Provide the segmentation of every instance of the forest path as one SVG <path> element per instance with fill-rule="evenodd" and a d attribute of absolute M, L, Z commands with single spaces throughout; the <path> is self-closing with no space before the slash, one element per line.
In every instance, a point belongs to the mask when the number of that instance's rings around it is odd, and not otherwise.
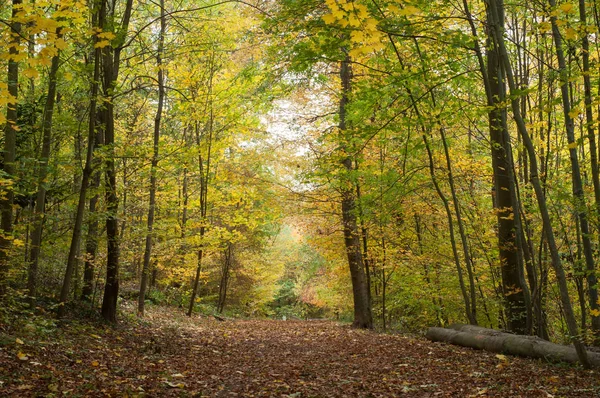
<path fill-rule="evenodd" d="M 346 325 L 323 321 L 293 321 L 241 320 L 220 322 L 213 319 L 187 318 L 164 309 L 151 309 L 143 322 L 129 321 L 114 329 L 73 323 L 55 330 L 43 340 L 21 335 L 18 343 L 0 345 L 0 396 L 48 396 L 176 397 L 197 396 L 233 397 L 240 396 L 316 397 L 392 397 L 396 396 L 417 397 L 597 397 L 600 393 L 600 377 L 598 371 L 586 371 L 564 366 L 551 365 L 532 360 L 501 356 L 409 337 L 356 330 Z"/>

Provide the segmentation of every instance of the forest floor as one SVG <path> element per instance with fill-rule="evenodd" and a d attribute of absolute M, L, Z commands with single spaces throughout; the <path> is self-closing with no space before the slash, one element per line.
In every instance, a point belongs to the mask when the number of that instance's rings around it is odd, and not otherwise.
<path fill-rule="evenodd" d="M 56 327 L 26 324 L 19 330 L 9 325 L 0 325 L 0 396 L 21 397 L 265 397 L 396 397 L 600 397 L 600 371 L 583 371 L 573 366 L 548 364 L 540 361 L 504 356 L 428 341 L 422 338 L 355 330 L 344 324 L 325 321 L 217 320 L 210 318 L 188 318 L 172 310 L 152 307 L 143 321 L 135 320 L 130 303 L 130 315 L 116 327 L 70 321 Z"/>

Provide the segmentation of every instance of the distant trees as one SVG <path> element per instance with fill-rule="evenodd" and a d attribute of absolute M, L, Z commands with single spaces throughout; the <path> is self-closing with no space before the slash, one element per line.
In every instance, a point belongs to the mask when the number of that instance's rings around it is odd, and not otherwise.
<path fill-rule="evenodd" d="M 206 270 L 213 271 L 218 265 L 215 256 L 233 242 L 252 241 L 252 251 L 263 246 L 278 219 L 278 200 L 268 185 L 267 164 L 274 156 L 265 147 L 246 147 L 244 143 L 263 140 L 258 118 L 267 108 L 257 77 L 263 72 L 253 58 L 261 52 L 251 45 L 255 36 L 248 33 L 253 17 L 232 4 L 224 6 L 232 16 L 230 22 L 189 19 L 168 31 L 167 24 L 179 15 L 216 15 L 219 4 L 175 10 L 162 3 L 156 7 L 137 6 L 132 0 L 116 1 L 100 0 L 89 3 L 66 1 L 49 8 L 19 1 L 0 6 L 0 17 L 6 22 L 0 33 L 11 45 L 0 53 L 0 59 L 7 72 L 0 84 L 4 154 L 2 184 L 2 238 L 0 286 L 11 299 L 20 297 L 20 289 L 27 287 L 28 301 L 35 307 L 38 296 L 57 295 L 59 316 L 67 315 L 73 302 L 82 299 L 96 306 L 103 288 L 101 314 L 108 322 L 116 322 L 120 285 L 127 290 L 140 283 L 139 312 L 143 314 L 147 288 L 156 284 L 181 286 L 178 295 L 184 297 L 192 290 L 194 261 L 189 258 L 189 249 L 205 253 Z M 48 195 L 51 186 L 78 193 L 72 196 Z M 196 289 L 208 284 L 208 273 L 197 272 Z M 224 171 L 229 163 L 236 163 L 243 178 Z M 182 170 L 185 181 L 184 202 L 177 189 Z M 231 279 L 251 264 L 240 260 L 238 270 L 228 272 Z M 205 50 L 212 52 L 214 61 L 210 66 L 203 65 Z M 13 197 L 24 197 L 26 203 L 15 212 Z M 200 166 L 199 172 L 189 172 L 194 157 Z M 240 256 L 251 248 L 239 243 Z M 179 246 L 185 251 L 177 255 L 169 249 Z M 224 236 L 223 231 L 234 228 L 235 236 Z M 226 295 L 224 291 L 218 307 L 224 308 Z M 145 61 L 146 55 L 156 61 L 152 64 Z M 147 214 L 139 211 L 146 202 Z M 190 312 L 198 300 L 191 299 Z M 173 62 L 187 57 L 188 63 Z M 207 187 L 214 183 L 214 193 Z"/>

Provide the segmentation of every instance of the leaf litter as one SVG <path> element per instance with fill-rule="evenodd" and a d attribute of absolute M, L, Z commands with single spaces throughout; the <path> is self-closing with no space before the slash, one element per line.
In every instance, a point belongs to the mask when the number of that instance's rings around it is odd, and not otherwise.
<path fill-rule="evenodd" d="M 73 321 L 55 329 L 51 336 L 13 330 L 11 343 L 0 346 L 0 396 L 15 397 L 265 397 L 396 397 L 600 397 L 600 371 L 584 370 L 572 366 L 548 364 L 542 361 L 505 356 L 427 341 L 421 338 L 351 329 L 348 325 L 325 321 L 228 320 L 224 322 L 204 317 L 188 318 L 173 310 L 152 307 L 144 320 L 129 319 L 115 327 Z"/>

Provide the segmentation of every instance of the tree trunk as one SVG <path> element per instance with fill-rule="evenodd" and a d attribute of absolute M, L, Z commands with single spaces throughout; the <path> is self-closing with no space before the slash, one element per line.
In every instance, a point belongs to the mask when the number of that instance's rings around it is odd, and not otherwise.
<path fill-rule="evenodd" d="M 233 244 L 229 243 L 226 249 L 223 254 L 223 263 L 222 267 L 221 278 L 219 286 L 219 295 L 217 307 L 217 312 L 221 313 L 223 312 L 226 299 L 227 295 L 227 290 L 229 282 L 230 272 L 231 266 L 234 260 L 233 257 Z"/>
<path fill-rule="evenodd" d="M 157 181 L 156 174 L 158 165 L 160 132 L 163 107 L 165 97 L 164 76 L 162 59 L 166 26 L 166 21 L 164 5 L 164 0 L 160 0 L 160 29 L 157 53 L 157 64 L 158 100 L 157 109 L 154 124 L 153 149 L 153 155 L 151 163 L 150 190 L 149 206 L 148 210 L 147 227 L 144 256 L 138 303 L 138 315 L 143 316 L 146 292 L 153 240 L 153 229 L 156 201 L 156 189 Z"/>
<path fill-rule="evenodd" d="M 89 199 L 88 216 L 88 225 L 85 246 L 86 253 L 84 260 L 84 268 L 83 283 L 81 299 L 87 302 L 91 298 L 94 287 L 94 279 L 96 259 L 98 246 L 99 230 L 98 212 L 97 209 L 99 199 L 100 177 L 100 159 L 94 157 L 92 165 L 93 180 L 91 188 L 94 190 L 94 195 Z M 101 147 L 104 143 L 103 133 L 101 129 L 97 129 L 95 140 L 95 147 Z"/>
<path fill-rule="evenodd" d="M 21 23 L 17 21 L 17 15 L 21 10 L 22 0 L 13 0 L 12 5 L 12 18 L 10 24 L 11 34 L 11 38 L 9 46 L 9 54 L 7 74 L 7 91 L 14 102 L 8 103 L 6 114 L 5 132 L 3 154 L 3 170 L 7 178 L 13 179 L 15 172 L 17 120 L 18 119 L 17 108 L 19 75 L 19 62 L 12 58 L 18 55 L 21 35 Z M 5 296 L 6 290 L 9 256 L 9 252 L 11 245 L 11 241 L 10 236 L 12 232 L 12 217 L 14 194 L 13 188 L 9 186 L 0 198 L 0 225 L 1 229 L 0 238 L 0 297 Z"/>
<path fill-rule="evenodd" d="M 423 131 L 422 138 L 427 152 L 429 163 L 429 173 L 437 193 L 444 206 L 447 218 L 451 245 L 458 278 L 465 306 L 465 312 L 470 324 L 477 325 L 477 320 L 474 313 L 471 308 L 471 304 L 470 297 L 465 284 L 464 279 L 463 272 L 456 244 L 452 214 L 448 200 L 440 187 L 435 174 L 433 155 L 425 131 Z M 413 105 L 416 109 L 416 106 L 413 99 Z"/>
<path fill-rule="evenodd" d="M 344 240 L 349 266 L 353 290 L 354 312 L 353 327 L 372 329 L 373 323 L 371 308 L 361 248 L 360 235 L 357 223 L 355 196 L 351 184 L 347 183 L 348 187 L 342 189 L 342 215 L 344 231 Z M 350 56 L 346 57 L 341 63 L 340 74 L 342 89 L 339 110 L 339 125 L 341 144 L 343 152 L 348 151 L 347 144 L 346 108 L 351 90 L 351 81 L 352 77 Z M 348 176 L 353 170 L 353 162 L 351 157 L 346 154 L 342 164 Z"/>
<path fill-rule="evenodd" d="M 213 115 L 212 88 L 212 80 L 214 75 L 213 54 L 211 54 L 210 61 L 210 73 L 208 85 L 207 99 L 207 106 L 209 110 L 206 165 L 203 159 L 201 147 L 201 139 L 198 122 L 195 123 L 195 135 L 197 148 L 199 152 L 198 157 L 198 162 L 200 181 L 200 208 L 201 224 L 199 233 L 200 241 L 200 248 L 198 249 L 197 266 L 190 299 L 187 315 L 191 317 L 198 289 L 204 251 L 202 239 L 203 240 L 207 227 L 203 224 L 207 222 L 208 196 L 208 189 L 210 180 L 210 176 L 212 153 L 213 127 Z"/>
<path fill-rule="evenodd" d="M 462 219 L 459 200 L 456 193 L 456 189 L 454 183 L 454 178 L 452 170 L 452 165 L 447 142 L 446 139 L 444 127 L 440 126 L 439 130 L 443 145 L 448 175 L 448 180 L 455 212 L 455 214 L 462 246 L 465 263 L 469 280 L 469 288 L 471 308 L 471 317 L 476 322 L 470 322 L 473 324 L 477 324 L 476 297 L 476 283 L 474 274 L 473 263 L 470 254 L 467 237 Z M 431 93 L 433 99 L 433 90 Z"/>
<path fill-rule="evenodd" d="M 101 48 L 95 48 L 94 53 L 94 69 L 90 95 L 90 103 L 88 133 L 88 140 L 86 152 L 85 166 L 82 175 L 81 184 L 71 240 L 67 261 L 66 269 L 60 294 L 60 304 L 58 308 L 58 316 L 61 317 L 65 315 L 65 306 L 69 295 L 71 279 L 77 259 L 77 255 L 81 238 L 81 232 L 86 201 L 86 195 L 92 168 L 93 155 L 96 132 L 96 117 L 97 99 L 99 91 L 100 67 L 100 62 Z M 97 20 L 100 23 L 104 22 L 103 18 L 105 5 L 103 1 L 98 12 Z M 98 43 L 97 36 L 93 42 Z"/>
<path fill-rule="evenodd" d="M 105 182 L 106 190 L 105 194 L 107 210 L 106 226 L 107 240 L 107 256 L 106 279 L 101 312 L 104 319 L 112 323 L 116 322 L 117 303 L 119 286 L 119 246 L 118 223 L 118 200 L 116 188 L 116 177 L 114 147 L 115 141 L 113 92 L 115 88 L 119 72 L 121 51 L 128 29 L 133 4 L 133 0 L 127 0 L 120 28 L 116 35 L 120 42 L 116 44 L 113 51 L 113 46 L 107 46 L 103 48 L 103 89 L 105 100 L 104 138 L 107 149 L 107 157 L 105 163 Z M 111 30 L 115 18 L 113 9 L 109 10 L 107 21 L 112 22 L 107 26 L 101 25 L 106 32 Z"/>
<path fill-rule="evenodd" d="M 30 238 L 31 245 L 29 261 L 28 288 L 30 299 L 33 300 L 36 296 L 37 278 L 39 258 L 42 239 L 44 221 L 46 194 L 46 180 L 48 173 L 48 164 L 51 150 L 53 117 L 56 98 L 57 84 L 57 76 L 60 64 L 60 49 L 52 59 L 48 78 L 49 82 L 47 95 L 42 122 L 42 148 L 37 171 L 37 192 L 33 220 L 33 226 Z M 62 38 L 62 27 L 56 29 L 56 39 Z"/>
<path fill-rule="evenodd" d="M 565 123 L 571 166 L 572 185 L 575 207 L 578 216 L 586 268 L 586 275 L 588 291 L 588 301 L 591 311 L 591 322 L 594 344 L 600 344 L 600 307 L 595 266 L 590 236 L 590 232 L 587 214 L 587 210 L 577 150 L 578 145 L 575 138 L 574 123 L 571 113 L 571 105 L 569 95 L 569 77 L 562 45 L 562 37 L 555 16 L 551 16 L 552 34 L 554 40 L 559 67 L 560 85 Z M 590 113 L 589 119 L 591 119 L 591 101 L 589 89 L 589 72 L 585 90 L 586 113 Z M 556 9 L 556 0 L 548 0 L 552 9 Z M 583 51 L 589 57 L 587 51 Z M 589 124 L 587 128 L 593 128 Z"/>
<path fill-rule="evenodd" d="M 574 347 L 551 343 L 536 336 L 528 336 L 505 333 L 496 330 L 466 325 L 454 325 L 449 329 L 433 327 L 426 332 L 426 338 L 432 341 L 439 341 L 461 346 L 493 352 L 542 359 L 553 362 L 561 362 L 576 363 L 580 360 Z M 600 353 L 592 352 L 587 352 L 590 364 L 595 367 L 600 367 Z"/>
<path fill-rule="evenodd" d="M 498 47 L 501 60 L 504 66 L 504 72 L 509 86 L 511 107 L 517 127 L 528 153 L 530 165 L 530 181 L 533 185 L 543 222 L 543 226 L 559 288 L 561 302 L 567 323 L 568 329 L 580 362 L 586 368 L 591 367 L 581 338 L 573 311 L 566 278 L 564 270 L 556 242 L 545 196 L 539 178 L 537 159 L 534 146 L 526 126 L 525 122 L 521 116 L 519 104 L 519 95 L 515 84 L 509 57 L 504 42 L 503 31 L 504 27 L 498 23 L 498 10 L 503 10 L 503 0 L 487 0 L 491 18 L 489 21 L 494 42 Z"/>
<path fill-rule="evenodd" d="M 503 70 L 498 48 L 490 41 L 487 53 L 487 79 L 485 83 L 489 88 L 490 95 L 487 104 L 493 108 L 488 114 L 489 120 L 493 175 L 494 179 L 495 198 L 494 205 L 497 214 L 499 258 L 502 281 L 502 290 L 507 316 L 507 330 L 522 334 L 526 333 L 528 321 L 526 301 L 524 292 L 525 288 L 521 282 L 520 273 L 524 271 L 522 261 L 519 255 L 521 248 L 519 247 L 520 239 L 517 239 L 517 215 L 520 205 L 513 200 L 515 188 L 512 157 L 512 149 L 506 123 L 506 109 L 504 105 L 506 98 Z M 499 18 L 498 22 L 502 27 L 504 23 L 503 10 L 498 10 Z"/>
<path fill-rule="evenodd" d="M 369 257 L 368 244 L 368 230 L 365 223 L 364 216 L 362 209 L 361 196 L 361 191 L 360 184 L 357 180 L 356 185 L 356 199 L 357 197 L 359 215 L 361 235 L 362 246 L 362 250 L 364 262 L 366 281 L 367 284 L 368 300 L 372 310 L 371 279 L 371 268 L 370 266 L 371 262 Z M 358 162 L 355 162 L 355 169 L 358 170 Z"/>

